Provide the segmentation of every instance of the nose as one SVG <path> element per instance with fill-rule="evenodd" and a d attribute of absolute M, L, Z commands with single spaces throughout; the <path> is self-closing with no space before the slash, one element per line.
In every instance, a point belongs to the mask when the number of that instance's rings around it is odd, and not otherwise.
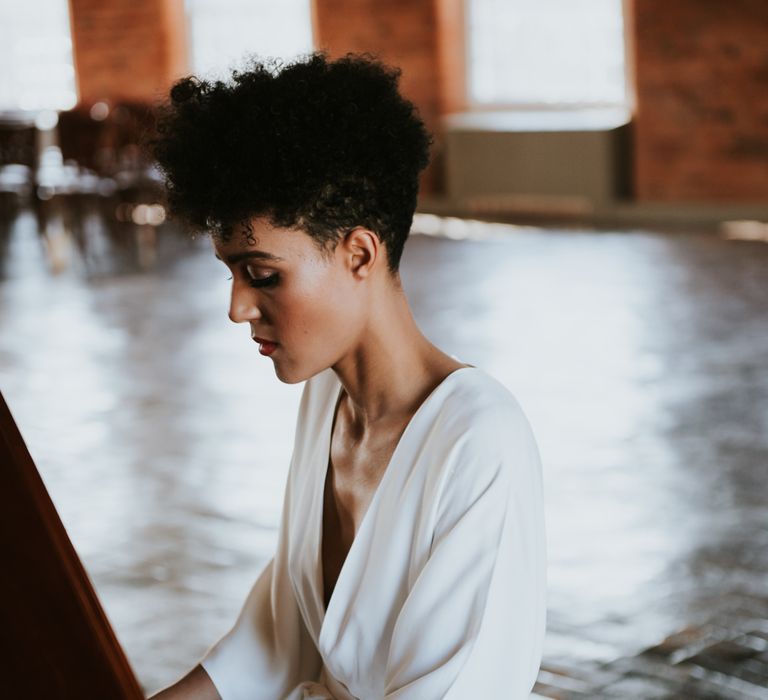
<path fill-rule="evenodd" d="M 236 283 L 232 288 L 228 317 L 234 323 L 239 323 L 261 318 L 261 314 L 255 298 L 254 290 L 250 288 L 246 290 Z"/>

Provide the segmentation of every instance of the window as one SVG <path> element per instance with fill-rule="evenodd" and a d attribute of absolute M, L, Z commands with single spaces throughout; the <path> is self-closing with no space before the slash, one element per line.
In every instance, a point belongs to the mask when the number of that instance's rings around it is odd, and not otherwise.
<path fill-rule="evenodd" d="M 0 110 L 60 110 L 72 108 L 77 100 L 73 63 L 68 4 L 65 0 L 28 0 L 24 2 L 0 2 L 0 106 Z"/>
<path fill-rule="evenodd" d="M 626 92 L 622 0 L 465 0 L 468 56 L 467 73 L 470 107 L 475 108 L 500 107 L 618 107 L 626 104 Z"/>
<path fill-rule="evenodd" d="M 189 39 L 191 66 L 193 73 L 206 77 L 226 77 L 231 67 L 242 67 L 245 56 L 255 54 L 261 57 L 277 57 L 286 59 L 311 51 L 313 47 L 310 0 L 203 0 L 187 0 L 187 12 L 190 30 Z"/>

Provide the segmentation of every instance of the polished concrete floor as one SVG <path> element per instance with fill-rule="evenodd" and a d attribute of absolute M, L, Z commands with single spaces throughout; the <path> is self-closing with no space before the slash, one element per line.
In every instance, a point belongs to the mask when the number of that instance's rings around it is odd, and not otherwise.
<path fill-rule="evenodd" d="M 494 374 L 516 394 L 534 427 L 544 464 L 549 565 L 549 612 L 545 656 L 535 693 L 552 698 L 768 698 L 768 244 L 724 239 L 716 234 L 541 229 L 419 217 L 404 253 L 403 278 L 414 312 L 425 333 L 441 348 Z M 148 693 L 176 679 L 230 626 L 257 572 L 273 550 L 301 385 L 281 385 L 243 327 L 228 322 L 228 270 L 214 259 L 208 239 L 190 240 L 166 224 L 157 230 L 124 224 L 106 228 L 98 211 L 86 208 L 75 217 L 54 211 L 44 220 L 22 210 L 0 223 L 0 386 L 140 680 Z"/>

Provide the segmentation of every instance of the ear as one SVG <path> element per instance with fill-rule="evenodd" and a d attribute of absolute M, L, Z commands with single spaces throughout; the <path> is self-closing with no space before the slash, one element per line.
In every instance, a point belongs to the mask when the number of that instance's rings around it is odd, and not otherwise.
<path fill-rule="evenodd" d="M 379 259 L 385 256 L 384 247 L 376 233 L 363 227 L 356 227 L 346 235 L 342 243 L 343 251 L 348 262 L 350 271 L 356 276 L 363 278 L 371 275 Z"/>

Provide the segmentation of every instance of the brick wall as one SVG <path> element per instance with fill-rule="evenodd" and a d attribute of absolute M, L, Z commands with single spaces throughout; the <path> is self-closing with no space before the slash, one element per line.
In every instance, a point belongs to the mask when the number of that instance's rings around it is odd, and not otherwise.
<path fill-rule="evenodd" d="M 644 200 L 687 201 L 703 200 L 730 201 L 768 201 L 768 2 L 757 0 L 635 0 L 630 6 L 637 99 L 635 134 L 635 176 L 637 197 Z"/>
<path fill-rule="evenodd" d="M 318 48 L 326 49 L 331 56 L 338 56 L 350 51 L 375 53 L 385 62 L 402 68 L 401 92 L 416 105 L 422 118 L 435 137 L 432 153 L 432 161 L 422 177 L 421 193 L 443 192 L 443 142 L 440 118 L 446 111 L 459 108 L 462 103 L 463 66 L 459 70 L 455 63 L 456 51 L 462 52 L 457 37 L 461 37 L 462 5 L 461 0 L 315 0 L 313 8 L 315 40 Z M 453 41 L 453 50 L 447 45 Z"/>
<path fill-rule="evenodd" d="M 666 201 L 765 201 L 768 197 L 768 1 L 758 0 L 628 0 L 628 19 L 637 102 L 634 137 L 635 189 L 638 199 Z M 422 180 L 422 193 L 444 192 L 442 115 L 465 107 L 463 0 L 313 0 L 313 15 L 316 43 L 334 56 L 350 51 L 369 51 L 402 68 L 401 90 L 414 102 L 435 138 L 431 164 Z M 75 63 L 81 102 L 89 103 L 99 99 L 153 101 L 165 95 L 172 80 L 188 72 L 184 0 L 70 0 Z"/>
<path fill-rule="evenodd" d="M 152 102 L 162 97 L 175 78 L 184 74 L 187 69 L 186 30 L 183 0 L 70 0 L 70 11 L 74 56 L 80 101 L 87 104 L 102 99 Z"/>

